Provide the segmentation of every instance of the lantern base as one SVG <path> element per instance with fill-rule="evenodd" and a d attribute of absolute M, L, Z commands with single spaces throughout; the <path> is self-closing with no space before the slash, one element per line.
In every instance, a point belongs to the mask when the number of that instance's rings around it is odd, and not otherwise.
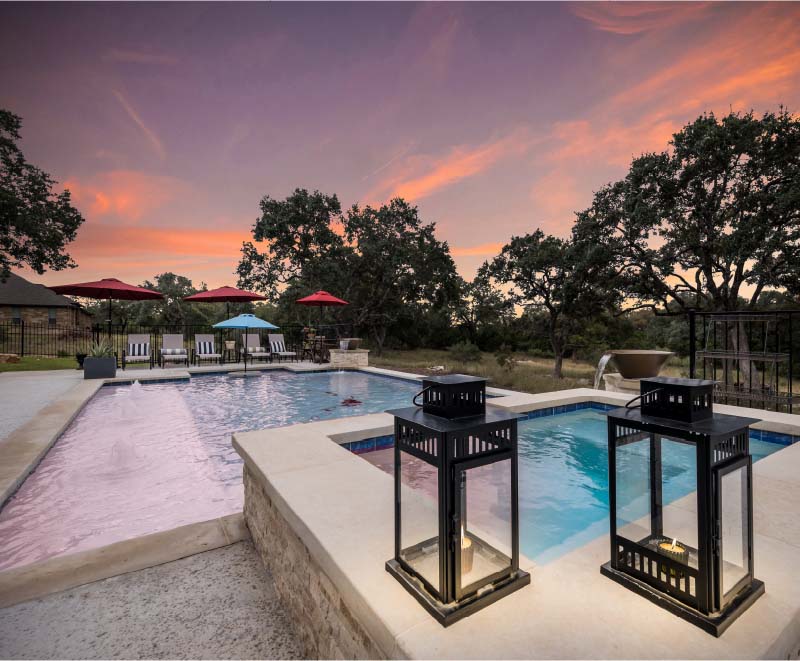
<path fill-rule="evenodd" d="M 386 570 L 399 581 L 404 588 L 441 624 L 446 627 L 461 619 L 466 617 L 530 583 L 530 574 L 519 569 L 507 577 L 483 588 L 476 594 L 459 601 L 445 604 L 434 597 L 424 588 L 420 580 L 405 571 L 395 559 L 386 562 Z"/>
<path fill-rule="evenodd" d="M 602 574 L 683 619 L 711 634 L 718 637 L 746 610 L 765 592 L 764 582 L 754 579 L 722 612 L 711 615 L 700 612 L 624 572 L 613 569 L 609 563 L 605 563 L 600 570 Z"/>

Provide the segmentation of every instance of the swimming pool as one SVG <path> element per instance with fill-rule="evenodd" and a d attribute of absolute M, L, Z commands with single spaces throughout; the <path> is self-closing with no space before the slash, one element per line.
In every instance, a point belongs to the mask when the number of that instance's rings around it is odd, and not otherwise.
<path fill-rule="evenodd" d="M 0 513 L 0 570 L 71 552 L 75 552 L 243 510 L 242 461 L 230 445 L 232 432 L 277 427 L 298 423 L 360 415 L 408 405 L 420 387 L 417 382 L 358 372 L 325 372 L 298 374 L 285 371 L 272 371 L 248 379 L 217 375 L 194 376 L 188 381 L 110 386 L 102 387 L 73 421 L 36 469 Z"/>
<path fill-rule="evenodd" d="M 602 412 L 586 409 L 519 422 L 519 493 L 520 551 L 536 562 L 546 563 L 608 532 L 608 462 L 606 418 Z M 680 446 L 674 449 L 665 447 L 663 456 L 664 498 L 667 503 L 693 490 L 694 455 L 690 446 Z M 427 465 L 421 462 L 409 462 L 417 473 L 408 477 L 410 485 L 428 493 L 433 476 Z M 363 458 L 389 473 L 393 472 L 393 449 L 382 449 L 361 454 Z M 780 449 L 781 445 L 751 438 L 750 447 L 754 462 Z M 486 484 L 486 493 L 492 493 L 492 485 Z"/>

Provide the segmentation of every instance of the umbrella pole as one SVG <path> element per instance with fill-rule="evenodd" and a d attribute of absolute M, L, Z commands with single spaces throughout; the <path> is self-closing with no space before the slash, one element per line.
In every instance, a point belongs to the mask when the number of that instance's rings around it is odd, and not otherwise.
<path fill-rule="evenodd" d="M 113 341 L 111 338 L 112 332 L 112 307 L 111 298 L 109 295 L 108 302 L 108 334 L 109 342 Z"/>

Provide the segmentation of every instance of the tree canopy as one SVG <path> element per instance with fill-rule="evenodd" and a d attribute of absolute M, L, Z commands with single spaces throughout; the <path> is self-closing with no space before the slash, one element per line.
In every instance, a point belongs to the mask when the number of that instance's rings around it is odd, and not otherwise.
<path fill-rule="evenodd" d="M 513 303 L 528 309 L 545 311 L 548 319 L 548 334 L 555 359 L 553 375 L 560 379 L 563 359 L 567 351 L 570 337 L 590 319 L 617 302 L 620 297 L 614 283 L 614 275 L 605 249 L 600 245 L 583 243 L 575 239 L 563 239 L 545 234 L 540 228 L 532 233 L 512 239 L 495 259 L 484 267 L 485 272 L 499 284 L 508 286 L 508 294 Z"/>
<path fill-rule="evenodd" d="M 731 113 L 719 120 L 712 114 L 703 115 L 674 135 L 669 151 L 644 155 L 633 160 L 626 178 L 598 190 L 590 208 L 580 214 L 573 234 L 578 240 L 606 245 L 612 254 L 624 293 L 639 306 L 664 307 L 671 303 L 683 310 L 696 306 L 712 310 L 730 310 L 755 306 L 765 289 L 785 287 L 789 292 L 800 292 L 800 121 L 784 110 L 757 118 L 752 114 Z"/>
<path fill-rule="evenodd" d="M 460 282 L 447 243 L 435 239 L 435 224 L 423 224 L 416 208 L 399 198 L 377 208 L 353 206 L 343 214 L 337 197 L 298 189 L 291 196 L 279 201 L 266 196 L 261 202 L 261 216 L 253 227 L 253 242 L 244 242 L 238 271 L 240 286 L 261 292 L 284 307 L 291 307 L 295 300 L 318 289 L 325 289 L 350 302 L 348 307 L 337 310 L 338 316 L 371 335 L 378 351 L 382 349 L 388 329 L 400 323 L 413 324 L 420 314 L 451 305 L 458 299 Z M 263 244 L 261 252 L 255 243 Z"/>
<path fill-rule="evenodd" d="M 71 196 L 68 189 L 56 194 L 53 189 L 56 183 L 47 173 L 27 162 L 17 143 L 20 139 L 21 118 L 6 110 L 0 108 L 0 281 L 7 278 L 11 268 L 27 265 L 40 274 L 46 269 L 61 270 L 76 265 L 65 250 L 66 245 L 75 239 L 78 228 L 85 220 L 71 202 Z"/>

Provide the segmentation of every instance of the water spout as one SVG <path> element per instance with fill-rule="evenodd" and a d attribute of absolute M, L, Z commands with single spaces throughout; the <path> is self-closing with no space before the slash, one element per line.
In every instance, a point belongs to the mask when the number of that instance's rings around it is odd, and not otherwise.
<path fill-rule="evenodd" d="M 599 389 L 602 377 L 606 367 L 608 363 L 613 356 L 613 352 L 608 352 L 603 354 L 598 363 L 594 378 L 594 389 Z"/>

